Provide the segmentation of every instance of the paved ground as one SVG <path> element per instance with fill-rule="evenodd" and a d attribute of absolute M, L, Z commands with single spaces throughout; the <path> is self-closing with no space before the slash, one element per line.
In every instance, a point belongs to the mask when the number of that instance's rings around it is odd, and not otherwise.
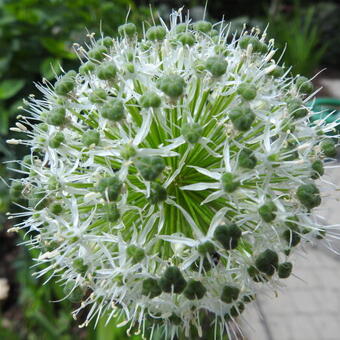
<path fill-rule="evenodd" d="M 302 250 L 299 256 L 295 256 L 294 271 L 298 277 L 292 277 L 286 280 L 287 287 L 283 288 L 277 297 L 260 294 L 256 303 L 244 313 L 243 327 L 248 340 L 340 340 L 340 255 L 336 255 L 326 248 L 326 244 L 318 244 L 318 246 L 309 246 Z M 340 223 L 340 191 L 331 197 L 327 196 L 329 186 L 322 184 L 324 201 L 319 213 L 326 217 L 328 224 Z M 340 168 L 338 169 L 328 169 L 325 178 L 340 186 Z M 333 246 L 340 250 L 340 241 L 336 241 Z"/>

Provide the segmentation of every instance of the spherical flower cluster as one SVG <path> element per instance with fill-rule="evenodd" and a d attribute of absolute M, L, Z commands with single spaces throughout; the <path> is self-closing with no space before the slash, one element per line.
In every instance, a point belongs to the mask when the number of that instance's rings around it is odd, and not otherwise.
<path fill-rule="evenodd" d="M 312 97 L 313 87 L 307 78 L 290 76 L 290 70 L 280 66 L 273 60 L 275 45 L 256 29 L 238 36 L 230 34 L 228 25 L 200 21 L 192 24 L 189 19 L 183 20 L 180 13 L 172 12 L 169 27 L 164 24 L 149 27 L 139 40 L 135 24 L 127 23 L 119 27 L 119 38 L 104 37 L 96 41 L 91 34 L 89 46 L 76 48 L 82 63 L 77 71 L 71 70 L 58 78 L 55 84 L 37 85 L 44 95 L 43 99 L 29 98 L 27 110 L 31 115 L 22 117 L 16 127 L 27 134 L 27 140 L 9 140 L 30 146 L 31 153 L 21 162 L 23 178 L 12 183 L 11 195 L 21 206 L 28 202 L 24 212 L 17 215 L 26 218 L 16 226 L 28 230 L 30 235 L 27 244 L 42 251 L 36 262 L 44 264 L 38 275 L 50 274 L 64 286 L 66 297 L 78 298 L 82 302 L 75 313 L 88 306 L 86 324 L 103 316 L 130 325 L 152 340 L 156 330 L 166 339 L 181 337 L 194 339 L 211 330 L 213 339 L 231 333 L 231 325 L 261 288 L 277 290 L 294 269 L 290 258 L 299 243 L 323 237 L 326 229 L 310 212 L 321 203 L 320 191 L 314 182 L 324 174 L 323 159 L 334 160 L 336 149 L 331 134 L 337 123 L 326 125 L 324 120 L 309 123 L 311 113 L 306 103 Z"/>

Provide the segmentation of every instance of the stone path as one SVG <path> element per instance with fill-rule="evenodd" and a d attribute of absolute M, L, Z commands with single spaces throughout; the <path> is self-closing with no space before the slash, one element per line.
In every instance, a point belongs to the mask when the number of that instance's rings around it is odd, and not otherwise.
<path fill-rule="evenodd" d="M 294 271 L 298 277 L 292 276 L 285 281 L 286 285 L 279 293 L 279 297 L 258 294 L 258 301 L 248 308 L 241 323 L 247 340 L 340 340 L 340 256 L 328 250 L 326 242 L 319 242 L 317 246 L 307 246 L 293 257 Z M 320 214 L 326 217 L 328 224 L 340 224 L 340 190 L 335 196 L 323 198 L 323 204 L 320 209 Z M 340 168 L 336 169 L 330 169 L 326 171 L 325 179 L 334 183 L 340 187 Z M 329 187 L 325 182 L 322 186 L 323 195 L 327 196 Z M 340 251 L 340 241 L 334 241 L 333 246 Z"/>

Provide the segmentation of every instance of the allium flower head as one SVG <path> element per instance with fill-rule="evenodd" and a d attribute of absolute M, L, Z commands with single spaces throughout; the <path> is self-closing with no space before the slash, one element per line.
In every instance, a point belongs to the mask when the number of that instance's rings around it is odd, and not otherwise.
<path fill-rule="evenodd" d="M 48 274 L 62 283 L 67 297 L 75 295 L 82 300 L 79 310 L 88 306 L 87 323 L 102 316 L 128 323 L 150 339 L 158 330 L 166 340 L 181 336 L 194 339 L 211 329 L 213 339 L 231 332 L 231 325 L 261 288 L 277 290 L 293 270 L 290 258 L 299 243 L 323 237 L 325 228 L 310 212 L 322 202 L 315 182 L 323 173 L 323 159 L 336 157 L 335 143 L 329 134 L 337 123 L 326 125 L 322 119 L 313 125 L 309 122 L 310 110 L 306 104 L 314 89 L 307 78 L 290 76 L 289 70 L 277 65 L 273 58 L 275 52 L 274 43 L 256 30 L 242 32 L 241 36 L 232 35 L 228 25 L 200 21 L 193 24 L 174 11 L 170 17 L 170 28 L 163 23 L 147 28 L 139 40 L 135 25 L 127 23 L 119 27 L 119 38 L 104 37 L 96 41 L 91 34 L 89 46 L 77 48 L 81 63 L 79 70 L 67 72 L 52 85 L 46 82 L 38 87 L 44 95 L 44 99 L 28 98 L 29 117 L 22 116 L 18 128 L 27 132 L 28 140 L 9 142 L 29 145 L 31 152 L 21 163 L 24 178 L 12 183 L 11 194 L 22 205 L 28 200 L 24 221 L 17 226 L 28 229 L 31 238 L 26 243 L 42 251 L 37 262 L 45 264 L 39 275 Z"/>

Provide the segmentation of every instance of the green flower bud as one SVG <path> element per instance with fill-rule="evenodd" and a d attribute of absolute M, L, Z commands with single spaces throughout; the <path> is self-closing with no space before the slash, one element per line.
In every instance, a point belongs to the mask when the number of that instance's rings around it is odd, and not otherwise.
<path fill-rule="evenodd" d="M 247 271 L 249 275 L 252 279 L 253 281 L 258 283 L 260 282 L 264 282 L 268 280 L 263 274 L 261 274 L 259 270 L 254 266 L 251 266 L 247 268 Z"/>
<path fill-rule="evenodd" d="M 74 283 L 72 282 L 67 282 L 63 289 L 65 296 L 67 296 L 67 299 L 73 303 L 79 303 L 82 299 L 84 296 L 84 290 L 80 287 L 78 286 L 74 288 Z"/>
<path fill-rule="evenodd" d="M 216 45 L 214 48 L 214 50 L 215 54 L 219 56 L 223 56 L 226 57 L 229 53 L 227 47 L 224 45 Z"/>
<path fill-rule="evenodd" d="M 234 192 L 240 185 L 240 181 L 236 180 L 235 179 L 234 175 L 232 173 L 226 172 L 228 173 L 224 173 L 221 178 L 222 186 L 224 191 L 230 193 Z"/>
<path fill-rule="evenodd" d="M 287 101 L 287 107 L 289 112 L 293 117 L 293 118 L 297 119 L 305 117 L 308 113 L 308 111 L 304 106 L 303 108 L 303 103 L 300 99 L 294 98 Z"/>
<path fill-rule="evenodd" d="M 219 77 L 226 73 L 227 65 L 228 65 L 226 59 L 220 56 L 211 56 L 213 57 L 209 57 L 206 62 L 206 69 L 215 77 Z"/>
<path fill-rule="evenodd" d="M 110 80 L 114 79 L 117 73 L 117 68 L 115 64 L 111 61 L 107 61 L 98 66 L 97 69 L 96 73 L 99 79 L 104 80 Z"/>
<path fill-rule="evenodd" d="M 277 208 L 275 204 L 271 201 L 269 201 L 261 206 L 258 211 L 259 213 L 259 214 L 264 221 L 268 223 L 273 221 L 276 217 Z"/>
<path fill-rule="evenodd" d="M 198 245 L 197 249 L 198 251 L 201 255 L 212 254 L 215 252 L 215 248 L 214 244 L 210 241 L 205 241 L 205 242 Z"/>
<path fill-rule="evenodd" d="M 190 279 L 187 283 L 187 284 L 183 292 L 183 294 L 187 299 L 192 300 L 198 300 L 202 299 L 205 294 L 207 290 L 206 289 L 200 281 L 195 281 L 197 280 Z"/>
<path fill-rule="evenodd" d="M 104 46 L 95 46 L 97 47 L 93 47 L 88 53 L 89 58 L 99 61 L 102 61 L 105 57 L 106 52 L 107 54 L 107 48 Z"/>
<path fill-rule="evenodd" d="M 100 135 L 98 131 L 92 130 L 88 130 L 90 131 L 85 131 L 87 132 L 83 134 L 82 138 L 82 142 L 84 145 L 90 147 L 88 146 L 95 144 L 93 145 L 98 145 L 100 141 Z"/>
<path fill-rule="evenodd" d="M 21 170 L 23 171 L 27 171 L 27 170 L 32 164 L 32 157 L 29 153 L 28 155 L 25 155 L 22 160 L 21 166 Z"/>
<path fill-rule="evenodd" d="M 82 75 L 87 75 L 95 70 L 95 66 L 96 66 L 93 62 L 89 61 L 87 61 L 79 67 L 79 73 Z"/>
<path fill-rule="evenodd" d="M 170 293 L 173 291 L 175 293 L 182 293 L 186 286 L 186 282 L 180 270 L 175 266 L 169 266 L 165 271 L 159 281 L 159 284 L 163 292 Z"/>
<path fill-rule="evenodd" d="M 29 206 L 30 207 L 36 210 L 41 210 L 48 206 L 49 202 L 46 197 L 46 194 L 43 192 L 33 192 L 30 197 L 28 202 Z"/>
<path fill-rule="evenodd" d="M 202 268 L 205 272 L 209 272 L 211 269 L 215 264 L 215 263 L 210 261 L 206 256 L 200 256 L 198 259 L 191 264 L 190 269 L 197 272 L 200 270 L 200 264 L 202 258 Z M 210 254 L 214 261 L 216 260 L 215 255 L 217 255 L 217 253 L 212 253 L 214 254 Z"/>
<path fill-rule="evenodd" d="M 160 77 L 158 80 L 157 85 L 159 89 L 167 95 L 172 98 L 176 98 L 182 95 L 184 91 L 185 86 L 185 82 L 183 78 L 180 76 L 175 74 L 171 74 L 169 75 Z"/>
<path fill-rule="evenodd" d="M 49 125 L 60 126 L 65 124 L 66 120 L 66 112 L 64 108 L 63 107 L 60 107 L 56 108 L 50 112 L 48 114 L 46 121 Z"/>
<path fill-rule="evenodd" d="M 107 94 L 105 90 L 101 88 L 97 88 L 92 91 L 89 96 L 89 100 L 91 103 L 95 103 L 95 104 L 99 103 L 103 103 L 106 99 L 107 98 Z"/>
<path fill-rule="evenodd" d="M 162 291 L 159 285 L 157 280 L 152 278 L 148 278 L 143 281 L 142 291 L 142 295 L 148 296 L 151 299 L 160 295 L 161 295 Z"/>
<path fill-rule="evenodd" d="M 259 45 L 258 43 L 257 47 L 254 52 L 262 53 L 263 54 L 267 53 L 268 49 L 268 48 L 267 44 L 261 41 L 259 41 Z"/>
<path fill-rule="evenodd" d="M 100 180 L 97 186 L 97 191 L 101 193 L 103 197 L 104 198 L 109 200 L 110 201 L 115 201 L 117 200 L 120 193 L 122 186 L 122 184 L 118 177 L 113 176 L 115 177 L 105 177 Z"/>
<path fill-rule="evenodd" d="M 57 95 L 64 96 L 68 95 L 74 88 L 75 86 L 75 81 L 73 76 L 66 74 L 61 79 L 56 82 L 55 87 L 55 92 Z"/>
<path fill-rule="evenodd" d="M 169 320 L 172 324 L 176 325 L 180 325 L 182 323 L 182 319 L 175 314 L 173 312 L 172 314 L 169 318 Z"/>
<path fill-rule="evenodd" d="M 137 28 L 135 24 L 133 23 L 125 23 L 127 24 L 120 25 L 118 28 L 118 33 L 123 37 L 128 36 L 126 37 L 131 37 L 135 35 L 137 32 Z"/>
<path fill-rule="evenodd" d="M 183 125 L 182 130 L 181 128 L 181 133 L 186 141 L 189 143 L 194 144 L 198 142 L 199 141 L 203 134 L 203 128 L 198 123 L 195 123 L 191 124 L 187 124 Z"/>
<path fill-rule="evenodd" d="M 239 85 L 237 89 L 237 93 L 241 95 L 244 99 L 249 101 L 254 99 L 256 97 L 257 91 L 256 86 L 252 84 L 248 83 L 243 83 Z"/>
<path fill-rule="evenodd" d="M 158 156 L 153 156 L 151 157 L 145 157 L 139 158 L 136 162 L 136 166 L 140 173 L 143 178 L 148 181 L 154 181 L 161 173 L 164 169 L 165 167 L 165 163 L 163 158 Z"/>
<path fill-rule="evenodd" d="M 138 247 L 132 244 L 133 245 L 129 245 L 126 249 L 127 256 L 131 259 L 132 264 L 136 264 L 141 262 L 145 257 L 145 253 L 144 249 Z"/>
<path fill-rule="evenodd" d="M 156 204 L 160 202 L 165 201 L 167 198 L 167 192 L 165 188 L 163 186 L 156 182 L 152 183 L 151 182 L 151 187 L 149 200 L 151 203 L 152 204 Z"/>
<path fill-rule="evenodd" d="M 60 215 L 63 210 L 63 208 L 61 204 L 59 203 L 52 203 L 49 208 L 52 214 L 56 215 Z"/>
<path fill-rule="evenodd" d="M 126 160 L 127 160 L 135 156 L 137 152 L 136 151 L 134 147 L 130 144 L 127 144 L 123 146 L 120 152 L 121 157 Z"/>
<path fill-rule="evenodd" d="M 20 182 L 16 182 L 12 181 L 11 184 L 9 191 L 10 196 L 12 200 L 17 200 L 21 198 L 22 196 L 22 192 L 24 188 L 24 185 Z"/>
<path fill-rule="evenodd" d="M 40 123 L 34 126 L 38 129 L 36 130 L 39 130 L 43 132 L 48 132 L 48 124 L 44 123 Z"/>
<path fill-rule="evenodd" d="M 183 23 L 181 23 L 177 25 L 175 31 L 177 34 L 182 33 L 187 31 L 187 24 Z"/>
<path fill-rule="evenodd" d="M 229 304 L 238 299 L 240 291 L 240 289 L 234 286 L 229 285 L 225 285 L 227 286 L 224 286 L 220 299 L 224 302 Z"/>
<path fill-rule="evenodd" d="M 51 190 L 56 191 L 54 190 L 59 190 L 61 186 L 60 182 L 59 181 L 55 176 L 51 176 L 48 180 L 48 189 Z"/>
<path fill-rule="evenodd" d="M 134 58 L 134 52 L 133 50 L 129 50 L 126 54 L 127 61 L 129 62 L 133 62 Z"/>
<path fill-rule="evenodd" d="M 250 294 L 248 295 L 244 295 L 242 298 L 242 302 L 247 303 L 249 303 L 255 300 L 256 299 L 256 295 L 254 294 Z"/>
<path fill-rule="evenodd" d="M 209 32 L 209 36 L 211 37 L 215 37 L 213 38 L 217 37 L 218 38 L 220 33 L 219 32 L 218 30 L 214 29 L 213 29 Z"/>
<path fill-rule="evenodd" d="M 239 40 L 239 46 L 243 49 L 247 49 L 248 45 L 252 44 L 252 51 L 255 53 L 263 53 L 263 54 L 267 52 L 268 48 L 266 44 L 262 42 L 256 37 L 252 36 L 246 36 L 248 35 L 244 36 Z"/>
<path fill-rule="evenodd" d="M 285 72 L 284 68 L 278 65 L 276 65 L 276 66 L 269 74 L 275 78 L 279 78 L 283 76 Z"/>
<path fill-rule="evenodd" d="M 273 275 L 278 266 L 278 260 L 279 262 L 278 254 L 275 252 L 269 249 L 267 249 L 259 255 L 256 259 L 255 264 L 258 270 L 270 276 Z"/>
<path fill-rule="evenodd" d="M 78 258 L 74 260 L 72 264 L 75 271 L 83 275 L 85 275 L 88 269 L 88 265 L 85 264 L 83 259 L 82 258 Z"/>
<path fill-rule="evenodd" d="M 229 225 L 221 225 L 216 228 L 214 232 L 214 238 L 227 250 L 235 249 L 238 245 L 238 242 L 242 235 L 242 231 L 241 230 L 236 224 L 231 224 Z"/>
<path fill-rule="evenodd" d="M 211 23 L 207 21 L 201 20 L 202 21 L 198 21 L 193 24 L 193 28 L 198 31 L 205 33 L 206 33 L 210 32 L 212 28 L 212 24 Z"/>
<path fill-rule="evenodd" d="M 311 209 L 321 204 L 321 199 L 319 189 L 313 184 L 303 184 L 305 185 L 300 185 L 297 190 L 297 197 L 301 203 L 309 209 Z"/>
<path fill-rule="evenodd" d="M 314 88 L 314 87 L 311 81 L 307 78 L 303 76 L 300 76 L 296 79 L 295 84 L 296 86 L 299 91 L 304 94 L 310 94 L 313 92 Z"/>
<path fill-rule="evenodd" d="M 180 33 L 178 36 L 178 40 L 184 45 L 193 46 L 195 43 L 195 38 L 193 34 L 189 32 L 184 32 L 186 33 Z"/>
<path fill-rule="evenodd" d="M 140 99 L 140 105 L 145 108 L 158 108 L 161 104 L 161 98 L 154 92 L 148 91 L 143 94 Z"/>
<path fill-rule="evenodd" d="M 243 106 L 236 107 L 232 109 L 229 115 L 231 121 L 236 129 L 240 131 L 248 131 L 250 128 L 256 117 L 252 110 L 247 106 L 245 105 L 241 105 Z"/>
<path fill-rule="evenodd" d="M 118 208 L 116 204 L 114 203 L 110 203 L 106 205 L 106 214 L 105 216 L 108 221 L 109 222 L 113 223 L 117 221 L 120 217 L 120 213 Z"/>
<path fill-rule="evenodd" d="M 141 43 L 141 47 L 142 51 L 146 52 L 147 51 L 151 48 L 152 44 L 150 41 L 145 41 Z"/>
<path fill-rule="evenodd" d="M 60 146 L 65 140 L 64 134 L 61 132 L 58 132 L 54 133 L 49 141 L 49 146 L 52 148 L 59 148 Z"/>
<path fill-rule="evenodd" d="M 109 48 L 113 46 L 113 40 L 112 38 L 107 36 L 107 37 L 102 38 L 97 41 L 97 43 L 103 45 L 107 48 Z"/>
<path fill-rule="evenodd" d="M 195 61 L 193 66 L 196 72 L 199 73 L 199 74 L 204 72 L 206 68 L 206 67 L 205 63 L 201 60 L 197 60 Z"/>
<path fill-rule="evenodd" d="M 257 163 L 257 159 L 254 154 L 252 150 L 248 149 L 242 149 L 240 152 L 238 160 L 238 165 L 243 168 L 249 169 L 253 169 L 256 165 Z"/>
<path fill-rule="evenodd" d="M 63 78 L 75 79 L 76 75 L 77 77 L 77 72 L 75 70 L 71 70 L 69 71 L 65 74 Z"/>
<path fill-rule="evenodd" d="M 288 278 L 290 275 L 292 271 L 293 266 L 291 262 L 286 262 L 279 264 L 278 269 L 278 274 L 279 278 Z"/>
<path fill-rule="evenodd" d="M 312 170 L 312 173 L 311 178 L 313 179 L 317 179 L 322 176 L 324 175 L 324 171 L 323 162 L 321 160 L 317 160 L 313 162 L 311 166 Z"/>
<path fill-rule="evenodd" d="M 135 71 L 135 67 L 133 63 L 127 63 L 126 65 L 125 63 L 125 68 L 127 72 L 132 73 L 136 72 Z"/>
<path fill-rule="evenodd" d="M 116 98 L 111 98 L 102 106 L 101 113 L 102 117 L 112 121 L 118 121 L 124 118 L 125 117 L 124 112 L 124 105 L 122 101 Z"/>
<path fill-rule="evenodd" d="M 321 146 L 321 149 L 325 156 L 328 157 L 335 158 L 337 155 L 337 153 L 334 141 L 331 139 L 327 139 L 322 142 L 320 146 Z"/>
<path fill-rule="evenodd" d="M 153 26 L 148 29 L 146 33 L 146 37 L 148 40 L 155 41 L 163 41 L 166 36 L 166 31 L 164 27 L 160 26 Z"/>
<path fill-rule="evenodd" d="M 324 229 L 320 229 L 319 231 L 318 229 L 318 235 L 317 233 L 316 238 L 320 240 L 323 239 L 324 239 L 325 235 L 326 235 L 326 231 Z"/>
<path fill-rule="evenodd" d="M 300 243 L 301 238 L 299 234 L 295 231 L 288 229 L 284 231 L 282 235 L 285 240 L 286 240 L 290 247 L 294 247 Z"/>
<path fill-rule="evenodd" d="M 242 302 L 238 302 L 236 306 L 235 305 L 231 307 L 230 311 L 229 312 L 230 316 L 232 317 L 236 317 L 240 315 L 244 311 L 245 307 L 245 306 Z"/>

